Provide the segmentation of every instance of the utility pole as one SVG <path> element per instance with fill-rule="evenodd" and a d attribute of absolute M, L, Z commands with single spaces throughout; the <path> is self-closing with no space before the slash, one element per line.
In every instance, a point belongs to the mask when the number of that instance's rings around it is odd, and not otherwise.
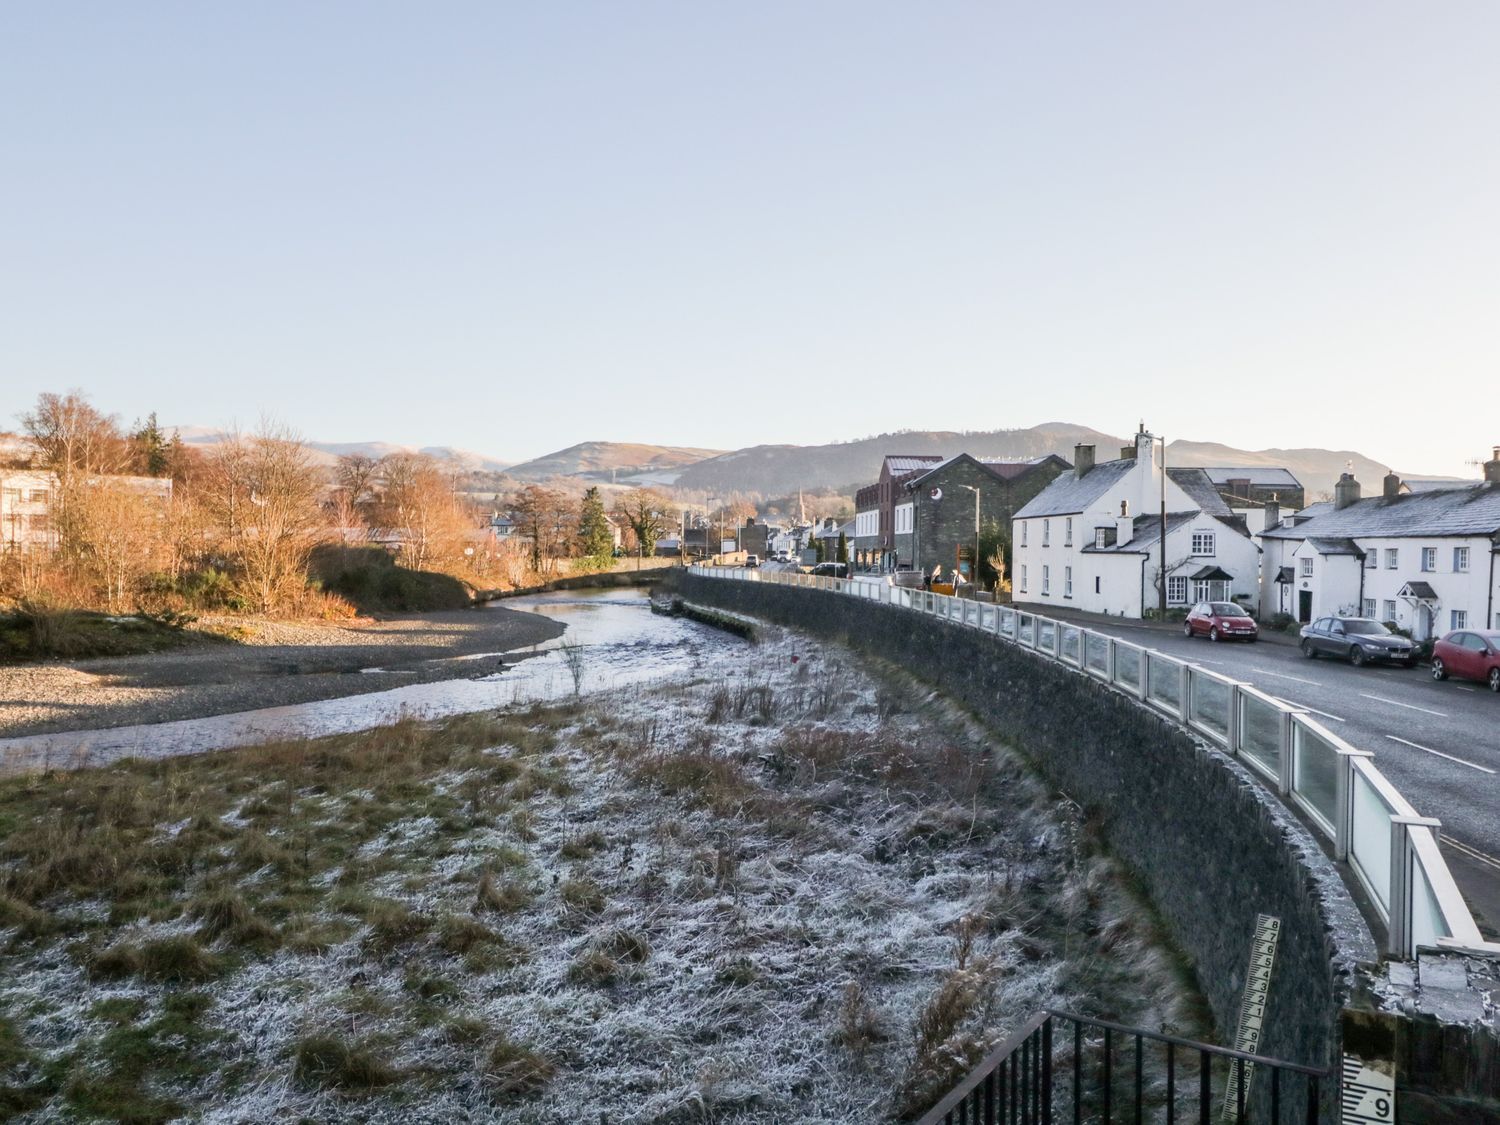
<path fill-rule="evenodd" d="M 974 555 L 972 560 L 970 580 L 975 584 L 974 588 L 977 595 L 980 561 L 980 506 L 981 496 L 980 491 L 977 487 L 966 485 L 961 485 L 975 495 L 975 526 Z"/>
<path fill-rule="evenodd" d="M 1160 531 L 1159 540 L 1161 556 L 1161 564 L 1159 588 L 1159 620 L 1165 621 L 1167 610 L 1167 529 L 1165 487 L 1166 476 L 1165 453 L 1165 437 L 1158 438 L 1161 444 L 1160 482 Z"/>

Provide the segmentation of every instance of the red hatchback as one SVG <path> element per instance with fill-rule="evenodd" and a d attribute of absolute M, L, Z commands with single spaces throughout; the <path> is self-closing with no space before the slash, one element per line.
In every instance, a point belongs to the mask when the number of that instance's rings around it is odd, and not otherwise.
<path fill-rule="evenodd" d="M 1460 630 L 1450 633 L 1435 643 L 1431 660 L 1432 673 L 1435 680 L 1444 680 L 1450 676 L 1486 683 L 1492 691 L 1500 693 L 1500 631 Z"/>
<path fill-rule="evenodd" d="M 1212 641 L 1235 639 L 1253 642 L 1258 639 L 1258 627 L 1254 619 L 1240 606 L 1231 602 L 1201 602 L 1193 608 L 1184 622 L 1184 636 L 1206 636 Z"/>

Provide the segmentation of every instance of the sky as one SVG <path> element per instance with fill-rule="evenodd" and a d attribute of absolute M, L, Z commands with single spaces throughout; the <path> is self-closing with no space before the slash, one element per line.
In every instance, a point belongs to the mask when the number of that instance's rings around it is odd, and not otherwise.
<path fill-rule="evenodd" d="M 515 461 L 590 439 L 717 447 L 844 440 L 897 429 L 990 430 L 1059 421 L 1249 447 L 1353 448 L 1405 471 L 1470 476 L 1500 438 L 1500 9 L 1492 2 L 1104 3 L 652 2 L 173 4 L 0 2 L 0 428 L 44 391 L 77 387 L 126 421 L 154 410 L 164 422 L 223 427 L 273 415 L 317 440 L 449 445 Z"/>

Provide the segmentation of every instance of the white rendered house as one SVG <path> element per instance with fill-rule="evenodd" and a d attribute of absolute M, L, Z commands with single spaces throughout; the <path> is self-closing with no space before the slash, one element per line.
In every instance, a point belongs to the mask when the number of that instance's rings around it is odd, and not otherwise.
<path fill-rule="evenodd" d="M 1348 472 L 1337 482 L 1334 501 L 1317 504 L 1268 526 L 1260 537 L 1264 553 L 1262 600 L 1268 612 L 1283 612 L 1302 622 L 1333 613 L 1369 617 L 1397 625 L 1420 641 L 1461 628 L 1500 628 L 1500 447 L 1496 447 L 1483 481 L 1406 491 L 1395 473 L 1385 477 L 1381 495 L 1362 499 L 1360 485 Z"/>
<path fill-rule="evenodd" d="M 1013 523 L 1011 582 L 1014 601 L 1044 607 L 1050 605 L 1138 619 L 1159 606 L 1160 584 L 1164 579 L 1169 607 L 1185 608 L 1201 600 L 1237 600 L 1255 612 L 1259 599 L 1259 551 L 1242 517 L 1234 514 L 1202 469 L 1162 468 L 1156 438 L 1142 430 L 1119 460 L 1095 463 L 1093 446 L 1076 447 L 1074 471 L 1060 476 L 1017 513 Z M 1166 504 L 1165 535 L 1160 514 Z"/>

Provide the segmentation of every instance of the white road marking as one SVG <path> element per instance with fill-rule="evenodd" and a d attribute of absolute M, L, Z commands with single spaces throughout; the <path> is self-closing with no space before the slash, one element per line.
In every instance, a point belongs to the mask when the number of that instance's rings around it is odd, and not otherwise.
<path fill-rule="evenodd" d="M 1469 857 L 1487 866 L 1500 870 L 1500 859 L 1456 840 L 1450 836 L 1440 835 L 1440 842 Z"/>
<path fill-rule="evenodd" d="M 1402 744 L 1468 767 L 1487 774 L 1493 775 L 1497 773 L 1496 769 L 1480 765 L 1390 734 L 1385 734 L 1387 738 Z"/>
<path fill-rule="evenodd" d="M 1388 698 L 1366 693 L 1359 693 L 1361 697 L 1421 712 L 1438 717 L 1449 717 L 1446 713 L 1441 712 L 1418 706 L 1400 702 Z"/>
<path fill-rule="evenodd" d="M 1319 682 L 1299 677 L 1279 673 L 1253 666 L 1251 670 L 1259 673 L 1277 678 L 1284 679 L 1312 686 L 1323 686 Z"/>
<path fill-rule="evenodd" d="M 1298 708 L 1334 721 L 1342 723 L 1346 721 L 1345 719 L 1327 712 L 1320 710 L 1298 702 L 1280 697 L 1273 697 L 1279 701 L 1292 707 Z"/>

